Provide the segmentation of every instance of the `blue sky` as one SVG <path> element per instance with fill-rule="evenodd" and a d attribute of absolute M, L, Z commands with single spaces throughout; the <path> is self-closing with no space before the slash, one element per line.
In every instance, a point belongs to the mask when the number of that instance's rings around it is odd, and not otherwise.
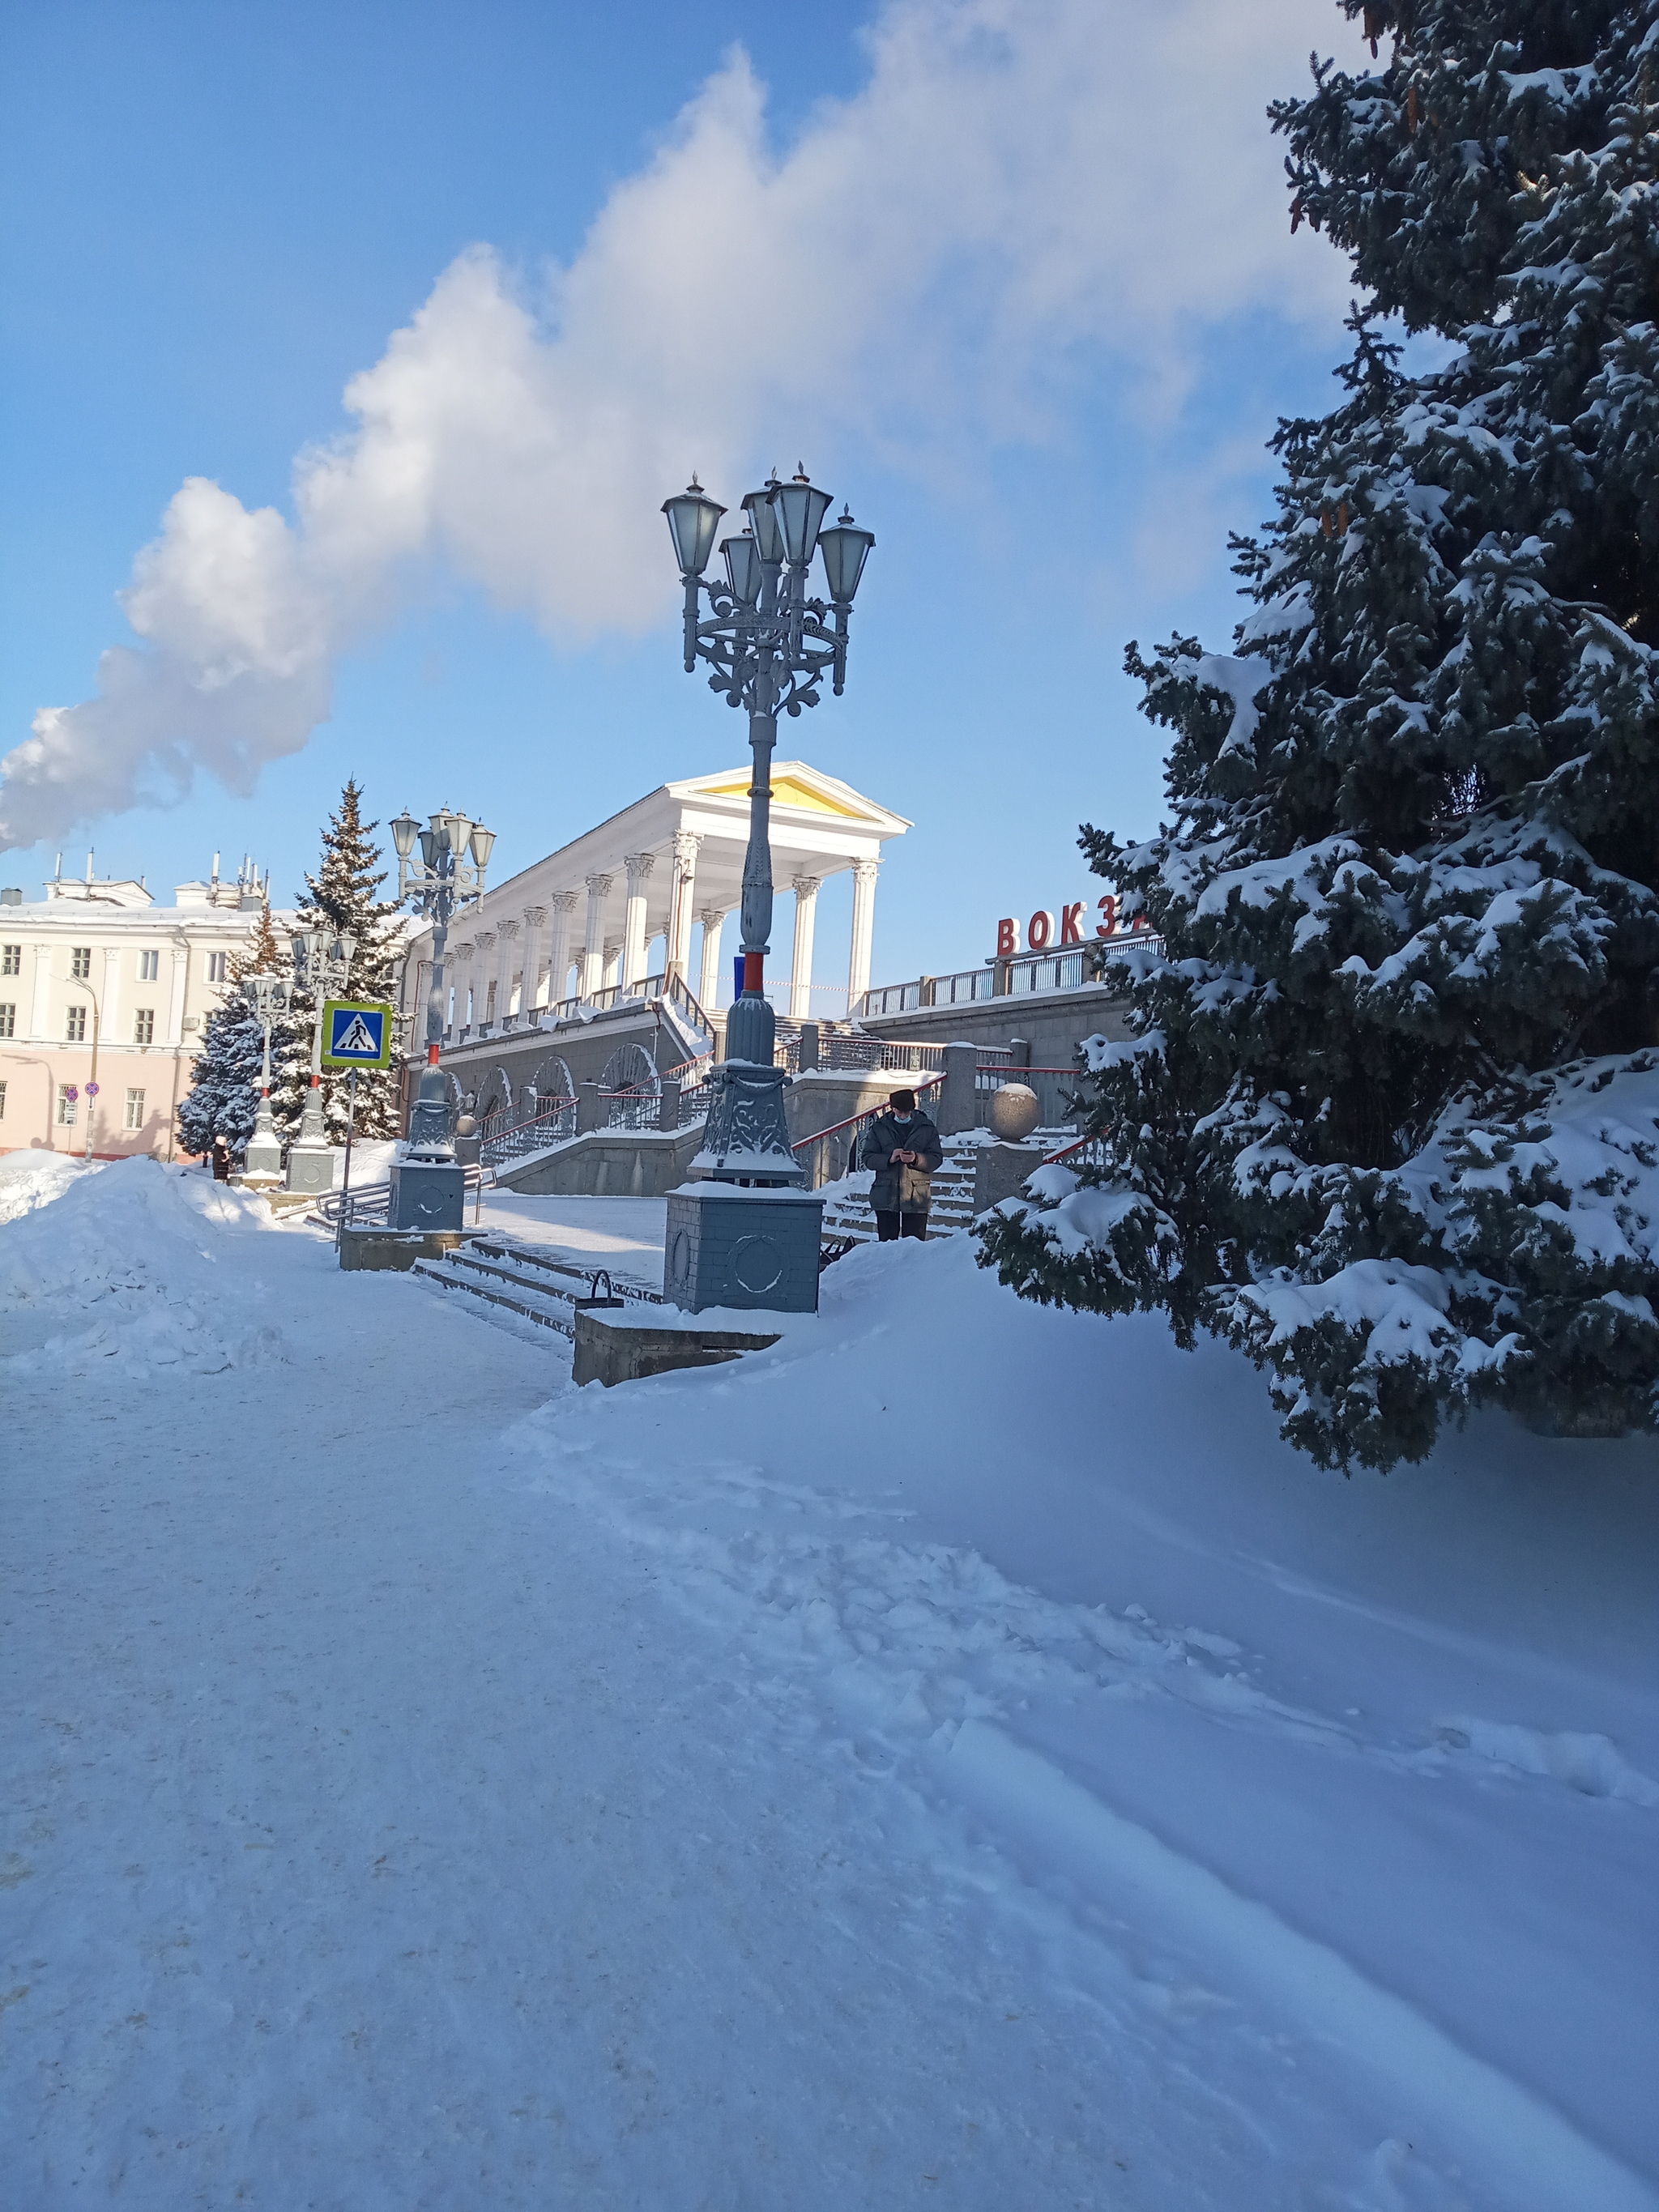
<path fill-rule="evenodd" d="M 1320 240 L 1289 237 L 1280 162 L 1262 106 L 1304 82 L 1309 47 L 1352 54 L 1356 34 L 1328 0 L 901 0 L 884 9 L 554 4 L 111 5 L 22 0 L 0 27 L 6 297 L 0 812 L 11 831 L 0 875 L 33 896 L 55 854 L 165 885 L 250 849 L 290 893 L 349 772 L 380 816 L 452 800 L 493 823 L 503 875 L 664 780 L 738 762 L 741 720 L 678 667 L 673 570 L 657 505 L 693 465 L 730 504 L 771 465 L 804 461 L 875 530 L 846 696 L 785 732 L 783 744 L 915 820 L 886 869 L 878 908 L 877 980 L 975 963 L 998 915 L 1083 895 L 1079 819 L 1144 832 L 1159 809 L 1158 743 L 1120 671 L 1123 643 L 1191 629 L 1223 646 L 1235 616 L 1224 538 L 1267 513 L 1273 418 L 1330 404 L 1346 274 Z M 820 901 L 820 973 L 845 958 L 844 884 Z M 71 709 L 21 754 L 39 709 Z"/>

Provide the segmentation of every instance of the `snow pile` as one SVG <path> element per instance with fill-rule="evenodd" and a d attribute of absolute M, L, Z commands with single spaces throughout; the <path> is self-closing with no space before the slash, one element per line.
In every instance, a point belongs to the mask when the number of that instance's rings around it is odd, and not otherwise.
<path fill-rule="evenodd" d="M 777 1346 L 738 1365 L 556 1400 L 532 1422 L 549 1491 L 625 1533 L 660 1589 L 742 1652 L 747 1695 L 776 1713 L 804 1693 L 819 1705 L 829 1738 L 945 1802 L 969 1805 L 1033 1880 L 1132 1929 L 1126 1943 L 1177 1959 L 1212 2003 L 1304 2052 L 1328 2038 L 1368 2079 L 1437 2179 L 1415 2173 L 1424 2203 L 1550 2206 L 1654 2202 L 1621 2160 L 1659 2172 L 1659 2137 L 1631 2069 L 1647 2001 L 1634 1929 L 1655 1925 L 1641 1865 L 1659 1842 L 1659 1732 L 1645 1579 L 1656 1545 L 1650 1445 L 1546 1443 L 1498 1414 L 1478 1415 L 1419 1470 L 1341 1482 L 1279 1443 L 1243 1361 L 1214 1341 L 1181 1354 L 1160 1319 L 1060 1314 L 1012 1298 L 975 1264 L 966 1239 L 929 1247 L 863 1247 L 824 1275 L 821 1316 L 788 1320 Z M 1380 1327 L 1426 1326 L 1423 1285 L 1389 1267 L 1365 1288 Z M 1044 1170 L 1045 1194 L 1068 1220 L 1110 1198 Z M 1218 2031 L 1206 2078 L 1245 2098 L 1243 2052 Z M 1419 2201 L 1334 2191 L 1332 2204 Z"/>
<path fill-rule="evenodd" d="M 282 1330 L 270 1317 L 261 1285 L 228 1265 L 222 1234 L 249 1235 L 271 1224 L 264 1202 L 190 1170 L 170 1169 L 147 1158 L 119 1163 L 99 1175 L 63 1177 L 60 1193 L 0 1227 L 0 1312 L 5 1313 L 8 1358 L 15 1367 L 75 1373 L 110 1360 L 130 1374 L 170 1367 L 202 1375 L 287 1358 Z"/>
<path fill-rule="evenodd" d="M 80 1176 L 97 1172 L 105 1164 L 95 1161 L 87 1163 L 69 1155 L 46 1151 L 21 1150 L 0 1157 L 0 1224 L 10 1222 L 60 1196 Z"/>

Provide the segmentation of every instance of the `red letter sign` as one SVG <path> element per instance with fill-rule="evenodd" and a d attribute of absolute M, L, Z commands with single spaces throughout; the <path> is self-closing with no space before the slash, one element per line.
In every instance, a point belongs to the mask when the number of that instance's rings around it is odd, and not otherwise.
<path fill-rule="evenodd" d="M 1103 922 L 1097 927 L 1097 938 L 1108 938 L 1115 933 L 1117 927 L 1117 901 L 1115 894 L 1106 894 L 1097 902 L 1098 909 L 1104 917 Z"/>
<path fill-rule="evenodd" d="M 1032 915 L 1027 925 L 1027 948 L 1033 952 L 1040 952 L 1047 949 L 1052 940 L 1054 926 L 1054 916 L 1046 910 L 1039 910 Z"/>
<path fill-rule="evenodd" d="M 999 958 L 1006 958 L 1014 954 L 1018 948 L 1018 932 L 1016 921 L 1011 917 L 999 920 L 997 926 L 996 954 Z"/>
<path fill-rule="evenodd" d="M 1085 903 L 1079 902 L 1061 907 L 1060 946 L 1082 945 L 1080 923 Z"/>

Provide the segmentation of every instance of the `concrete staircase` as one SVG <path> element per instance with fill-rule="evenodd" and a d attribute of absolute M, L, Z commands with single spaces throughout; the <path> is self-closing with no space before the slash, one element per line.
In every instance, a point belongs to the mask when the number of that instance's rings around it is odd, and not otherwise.
<path fill-rule="evenodd" d="M 927 1233 L 930 1239 L 962 1231 L 972 1220 L 976 1155 L 982 1138 L 975 1132 L 944 1139 L 942 1165 L 933 1176 Z M 826 1205 L 823 1227 L 823 1238 L 847 1238 L 857 1242 L 874 1241 L 878 1231 L 866 1196 L 840 1193 Z"/>
<path fill-rule="evenodd" d="M 616 1294 L 633 1303 L 662 1304 L 662 1294 L 654 1289 L 607 1269 L 598 1271 L 553 1256 L 543 1249 L 489 1233 L 471 1237 L 441 1260 L 417 1261 L 411 1273 L 446 1290 L 457 1291 L 491 1306 L 504 1310 L 573 1339 L 575 1300 L 589 1297 L 596 1271 L 609 1276 Z"/>
<path fill-rule="evenodd" d="M 930 1239 L 960 1232 L 969 1227 L 975 1215 L 975 1187 L 979 1152 L 991 1139 L 981 1129 L 944 1139 L 942 1166 L 933 1177 L 927 1234 Z M 861 1194 L 839 1194 L 826 1204 L 823 1229 L 824 1240 L 874 1241 L 877 1227 L 866 1198 Z M 1026 1142 L 1032 1149 L 1032 1166 L 1036 1166 L 1045 1155 L 1074 1140 L 1075 1132 L 1068 1127 L 1036 1130 Z"/>

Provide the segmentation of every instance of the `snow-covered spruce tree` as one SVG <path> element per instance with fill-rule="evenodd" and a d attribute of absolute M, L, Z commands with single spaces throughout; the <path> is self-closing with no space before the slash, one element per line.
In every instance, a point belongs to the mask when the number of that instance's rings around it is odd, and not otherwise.
<path fill-rule="evenodd" d="M 372 834 L 379 823 L 362 819 L 362 792 L 353 778 L 343 787 L 340 805 L 324 830 L 319 869 L 306 877 L 307 889 L 298 900 L 295 927 L 349 933 L 356 941 L 344 998 L 392 1000 L 399 930 L 397 902 L 380 900 L 374 896 L 386 878 Z M 357 1079 L 356 1128 L 358 1138 L 385 1139 L 396 1134 L 398 1069 L 360 1072 Z M 296 988 L 293 1002 L 307 1050 L 287 1075 L 280 1098 L 273 1092 L 276 1122 L 284 1139 L 297 1133 L 309 1079 L 309 1045 L 313 1000 L 308 991 Z M 343 1142 L 347 1121 L 347 1073 L 323 1071 L 324 1121 L 331 1142 Z"/>
<path fill-rule="evenodd" d="M 1150 660 L 1128 649 L 1151 719 L 1172 729 L 1166 827 L 1139 847 L 1085 828 L 1084 849 L 1164 940 L 1121 963 L 1132 988 L 1132 1042 L 1088 1048 L 1090 1119 L 1109 1164 L 1076 1180 L 1057 1166 L 988 1230 L 981 1258 L 1030 1297 L 1111 1310 L 1164 1307 L 1184 1341 L 1201 1325 L 1225 1334 L 1265 1369 L 1288 1437 L 1324 1464 L 1386 1466 L 1426 1453 L 1444 1416 L 1484 1401 L 1567 1434 L 1655 1426 L 1659 1357 L 1659 1 L 1409 0 L 1364 11 L 1380 66 L 1358 79 L 1316 64 L 1312 94 L 1271 111 L 1289 143 L 1293 210 L 1350 252 L 1362 294 L 1343 403 L 1326 419 L 1280 424 L 1278 514 L 1262 541 L 1235 541 L 1250 611 L 1224 657 L 1179 636 Z M 1443 368 L 1407 378 L 1376 327 L 1389 315 L 1455 343 Z"/>
<path fill-rule="evenodd" d="M 217 1170 L 240 1168 L 255 1127 L 263 1071 L 264 1032 L 240 988 L 244 978 L 259 972 L 287 975 L 290 965 L 286 945 L 277 941 L 268 905 L 262 913 L 258 929 L 245 950 L 231 958 L 222 1002 L 207 1016 L 202 1048 L 192 1062 L 192 1087 L 178 1108 L 178 1136 L 185 1151 L 200 1157 L 212 1156 Z M 298 1050 L 293 1031 L 286 1024 L 273 1023 L 271 1042 L 273 1111 L 280 1086 Z"/>

